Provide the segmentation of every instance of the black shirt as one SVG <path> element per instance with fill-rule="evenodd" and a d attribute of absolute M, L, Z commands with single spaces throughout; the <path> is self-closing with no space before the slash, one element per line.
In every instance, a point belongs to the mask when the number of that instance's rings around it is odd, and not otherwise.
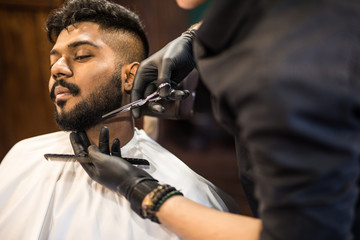
<path fill-rule="evenodd" d="M 213 96 L 213 106 L 215 117 L 237 138 L 239 168 L 242 181 L 254 211 L 263 220 L 263 230 L 260 239 L 302 240 L 314 239 L 319 240 L 360 239 L 359 181 L 360 127 L 360 1 L 332 0 L 325 1 L 302 0 L 264 1 L 248 0 L 218 0 L 213 2 L 198 33 L 198 38 L 194 45 L 194 50 L 201 78 Z M 255 183 L 254 192 L 251 183 Z"/>

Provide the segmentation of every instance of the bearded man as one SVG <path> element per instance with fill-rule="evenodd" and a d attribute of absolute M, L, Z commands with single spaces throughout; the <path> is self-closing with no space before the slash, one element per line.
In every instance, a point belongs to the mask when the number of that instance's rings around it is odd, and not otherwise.
<path fill-rule="evenodd" d="M 229 210 L 221 197 L 216 192 L 216 187 L 190 169 L 181 161 L 154 141 L 143 131 L 136 128 L 130 111 L 119 114 L 105 120 L 101 116 L 129 102 L 129 94 L 132 88 L 135 74 L 140 62 L 148 56 L 148 44 L 143 28 L 137 15 L 122 6 L 102 0 L 71 0 L 51 13 L 46 24 L 47 33 L 50 41 L 54 44 L 50 54 L 51 70 L 49 82 L 50 97 L 55 106 L 56 122 L 63 131 L 51 133 L 23 140 L 16 144 L 5 157 L 0 166 L 0 235 L 2 239 L 177 239 L 177 236 L 161 225 L 142 218 L 131 210 L 130 204 L 123 196 L 91 179 L 80 163 L 76 161 L 47 161 L 44 157 L 45 153 L 74 154 L 69 137 L 71 131 L 82 132 L 88 143 L 98 145 L 98 135 L 105 136 L 105 141 L 114 141 L 112 152 L 120 156 L 147 160 L 150 164 L 147 171 L 161 182 L 166 182 L 181 190 L 185 196 L 203 205 L 224 211 Z"/>

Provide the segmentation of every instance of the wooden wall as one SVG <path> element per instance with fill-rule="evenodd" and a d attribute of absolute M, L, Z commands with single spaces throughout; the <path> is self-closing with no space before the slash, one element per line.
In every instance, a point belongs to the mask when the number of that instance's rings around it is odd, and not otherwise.
<path fill-rule="evenodd" d="M 43 28 L 44 22 L 50 9 L 56 5 L 56 1 L 34 1 L 32 4 L 26 1 L 12 1 L 0 1 L 0 108 L 1 115 L 0 120 L 0 159 L 5 154 L 14 143 L 22 139 L 58 129 L 53 119 L 53 107 L 49 99 L 48 88 L 49 65 L 48 60 L 49 51 L 51 47 L 46 38 Z"/>

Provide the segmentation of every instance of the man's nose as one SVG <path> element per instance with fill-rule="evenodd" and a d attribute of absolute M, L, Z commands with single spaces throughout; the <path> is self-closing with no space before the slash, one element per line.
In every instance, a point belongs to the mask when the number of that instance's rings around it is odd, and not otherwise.
<path fill-rule="evenodd" d="M 60 58 L 52 65 L 51 70 L 51 74 L 55 80 L 57 80 L 61 77 L 68 77 L 72 76 L 72 71 L 70 67 L 65 58 Z"/>

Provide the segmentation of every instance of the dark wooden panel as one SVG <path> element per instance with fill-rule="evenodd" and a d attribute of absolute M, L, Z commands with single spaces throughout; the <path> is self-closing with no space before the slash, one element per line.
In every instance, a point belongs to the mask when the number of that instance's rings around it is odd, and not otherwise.
<path fill-rule="evenodd" d="M 17 141 L 24 138 L 52 131 L 57 129 L 53 119 L 53 107 L 49 101 L 48 92 L 48 87 L 49 65 L 48 54 L 51 47 L 46 38 L 43 26 L 49 9 L 29 10 L 22 8 L 19 9 L 0 7 L 0 53 L 1 51 L 0 64 L 1 75 L 0 84 L 0 97 L 2 118 L 0 120 L 1 131 L 0 146 L 0 158 Z"/>
<path fill-rule="evenodd" d="M 53 8 L 59 6 L 64 1 L 62 0 L 17 0 L 0 0 L 0 7 L 6 7 L 25 8 L 30 8 L 28 7 L 36 8 L 40 8 L 38 7 L 45 8 Z"/>

